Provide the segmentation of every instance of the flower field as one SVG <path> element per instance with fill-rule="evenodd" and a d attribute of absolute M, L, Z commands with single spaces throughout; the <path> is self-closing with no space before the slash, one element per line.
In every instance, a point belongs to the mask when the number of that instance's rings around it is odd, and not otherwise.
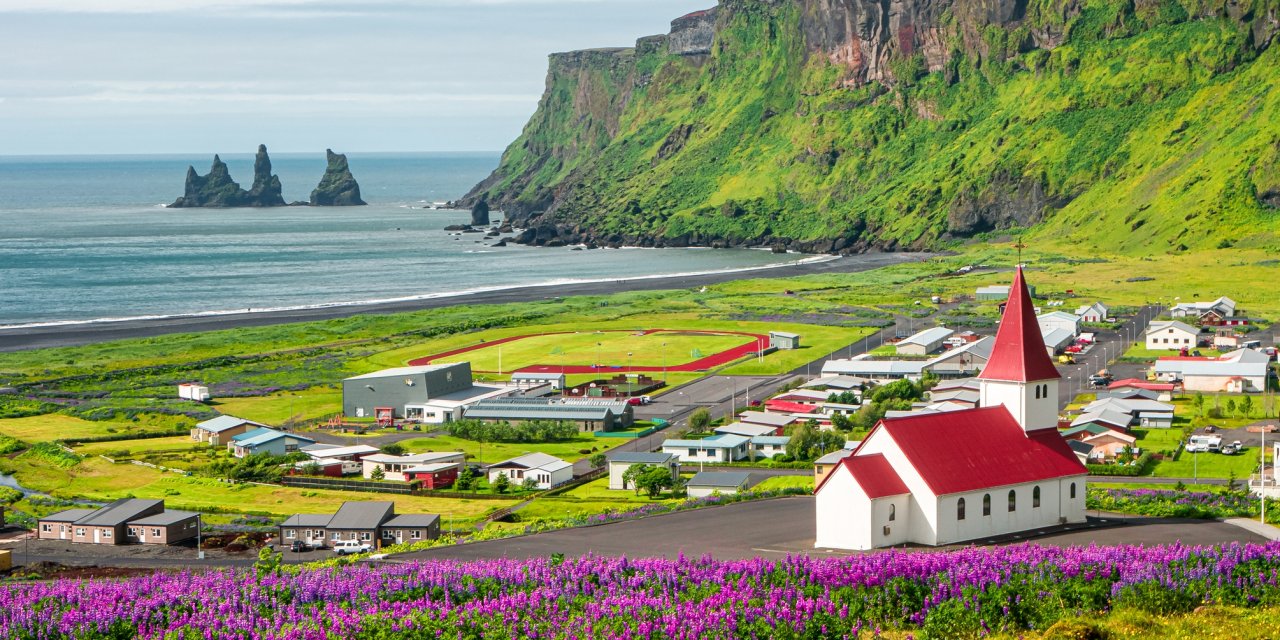
<path fill-rule="evenodd" d="M 1087 493 L 1087 509 L 1153 516 L 1211 519 L 1241 517 L 1257 517 L 1260 511 L 1260 498 L 1247 493 L 1239 492 L 1221 493 L 1147 489 L 1116 489 L 1088 488 Z"/>
<path fill-rule="evenodd" d="M 1280 542 L 1264 545 L 1054 548 L 1031 545 L 938 552 L 895 551 L 845 558 L 728 561 L 604 558 L 424 562 L 376 567 L 365 565 L 262 574 L 229 571 L 156 575 L 128 580 L 19 584 L 0 589 L 0 638 L 285 638 L 298 640 L 424 638 L 804 638 L 871 637 L 883 629 L 909 630 L 921 638 L 967 638 L 991 633 L 1042 630 L 1062 618 L 1076 618 L 1114 609 L 1133 609 L 1160 615 L 1186 613 L 1205 603 L 1250 607 L 1280 603 Z"/>

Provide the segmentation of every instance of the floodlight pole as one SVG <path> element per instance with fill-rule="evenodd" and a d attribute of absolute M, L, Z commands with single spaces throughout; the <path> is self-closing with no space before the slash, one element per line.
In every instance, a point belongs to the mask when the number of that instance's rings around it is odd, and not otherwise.
<path fill-rule="evenodd" d="M 1266 524 L 1266 488 L 1265 463 L 1265 436 L 1269 425 L 1262 427 L 1261 434 L 1260 459 L 1260 471 L 1261 479 L 1260 494 L 1261 498 L 1260 521 L 1262 524 Z"/>

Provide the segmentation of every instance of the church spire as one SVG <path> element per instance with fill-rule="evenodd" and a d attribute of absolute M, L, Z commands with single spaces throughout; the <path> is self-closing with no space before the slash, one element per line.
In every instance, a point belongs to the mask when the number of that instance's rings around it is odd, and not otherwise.
<path fill-rule="evenodd" d="M 1060 376 L 1046 349 L 1029 290 L 1024 280 L 1022 266 L 1018 265 L 1017 269 L 988 364 L 978 377 L 983 380 L 1018 382 L 1058 380 Z"/>

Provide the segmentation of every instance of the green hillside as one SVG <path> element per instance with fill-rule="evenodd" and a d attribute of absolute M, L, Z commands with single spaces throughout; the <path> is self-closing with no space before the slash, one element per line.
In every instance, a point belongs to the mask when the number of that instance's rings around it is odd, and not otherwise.
<path fill-rule="evenodd" d="M 522 240 L 538 244 L 585 241 L 607 244 L 777 244 L 812 251 L 939 247 L 987 232 L 1033 226 L 1032 237 L 1102 250 L 1138 254 L 1212 247 L 1274 244 L 1280 201 L 1280 51 L 1270 45 L 1276 29 L 1277 0 L 1220 6 L 1187 0 L 1008 3 L 906 3 L 917 24 L 872 34 L 884 46 L 850 54 L 822 30 L 842 16 L 822 14 L 830 3 L 814 0 L 726 0 L 715 15 L 715 44 L 703 55 L 670 54 L 666 38 L 645 38 L 634 48 L 553 55 L 546 94 L 523 134 L 509 147 L 498 170 L 468 197 L 486 196 L 529 230 Z"/>

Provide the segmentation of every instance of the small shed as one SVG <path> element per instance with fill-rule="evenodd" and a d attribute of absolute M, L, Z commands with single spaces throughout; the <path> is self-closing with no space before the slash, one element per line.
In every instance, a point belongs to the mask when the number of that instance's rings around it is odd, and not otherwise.
<path fill-rule="evenodd" d="M 746 472 L 711 472 L 705 471 L 697 474 L 689 480 L 686 486 L 688 496 L 692 498 L 711 496 L 714 492 L 724 495 L 739 493 L 746 490 L 750 475 Z"/>
<path fill-rule="evenodd" d="M 800 348 L 800 335 L 795 333 L 776 331 L 769 332 L 770 342 L 770 346 L 775 349 L 784 350 L 794 350 Z"/>

